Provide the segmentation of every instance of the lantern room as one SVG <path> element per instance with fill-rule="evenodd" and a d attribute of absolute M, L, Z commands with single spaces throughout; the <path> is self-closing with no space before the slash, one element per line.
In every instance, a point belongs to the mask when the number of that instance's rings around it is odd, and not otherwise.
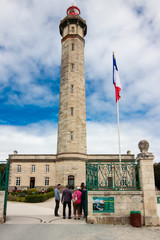
<path fill-rule="evenodd" d="M 72 6 L 68 8 L 66 13 L 68 14 L 66 15 L 80 15 L 80 9 L 79 8 L 75 6 Z"/>

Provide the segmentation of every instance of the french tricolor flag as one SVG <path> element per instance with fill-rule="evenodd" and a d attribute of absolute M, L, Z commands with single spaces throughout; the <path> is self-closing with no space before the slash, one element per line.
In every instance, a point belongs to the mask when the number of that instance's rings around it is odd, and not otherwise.
<path fill-rule="evenodd" d="M 117 66 L 115 56 L 113 51 L 113 83 L 115 87 L 116 101 L 117 104 L 117 101 L 121 98 L 120 93 L 120 92 L 122 88 L 121 89 L 121 84 L 120 80 Z"/>

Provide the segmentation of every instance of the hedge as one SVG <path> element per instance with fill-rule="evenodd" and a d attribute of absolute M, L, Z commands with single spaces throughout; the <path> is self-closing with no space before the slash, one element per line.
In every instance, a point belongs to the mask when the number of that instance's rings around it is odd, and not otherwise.
<path fill-rule="evenodd" d="M 48 192 L 50 193 L 39 194 L 33 195 L 29 195 L 25 197 L 25 202 L 37 203 L 38 202 L 43 202 L 50 198 L 54 197 L 54 192 Z"/>

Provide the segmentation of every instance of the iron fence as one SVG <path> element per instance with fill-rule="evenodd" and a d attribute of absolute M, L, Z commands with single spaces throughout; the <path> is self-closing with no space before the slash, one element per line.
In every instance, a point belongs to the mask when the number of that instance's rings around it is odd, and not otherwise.
<path fill-rule="evenodd" d="M 112 163 L 88 162 L 86 165 L 86 186 L 87 190 L 91 190 L 95 191 L 100 190 L 121 191 L 133 191 L 140 190 L 139 177 L 139 165 L 135 163 L 118 163 L 116 162 Z"/>
<path fill-rule="evenodd" d="M 1 162 L 0 160 L 0 191 L 5 191 L 4 207 L 4 220 L 6 220 L 6 214 L 7 204 L 8 192 L 9 176 L 9 170 L 10 166 L 9 162 Z"/>

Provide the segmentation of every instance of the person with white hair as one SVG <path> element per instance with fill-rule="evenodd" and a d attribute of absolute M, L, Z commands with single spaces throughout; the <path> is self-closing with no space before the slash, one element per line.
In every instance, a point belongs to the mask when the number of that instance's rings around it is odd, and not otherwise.
<path fill-rule="evenodd" d="M 80 217 L 81 213 L 80 215 L 81 201 L 81 197 L 82 195 L 81 188 L 78 186 L 76 191 L 73 193 L 72 198 L 73 204 L 74 214 L 74 218 L 76 221 L 76 212 L 78 212 L 77 216 L 78 214 L 78 220 L 80 220 Z"/>

